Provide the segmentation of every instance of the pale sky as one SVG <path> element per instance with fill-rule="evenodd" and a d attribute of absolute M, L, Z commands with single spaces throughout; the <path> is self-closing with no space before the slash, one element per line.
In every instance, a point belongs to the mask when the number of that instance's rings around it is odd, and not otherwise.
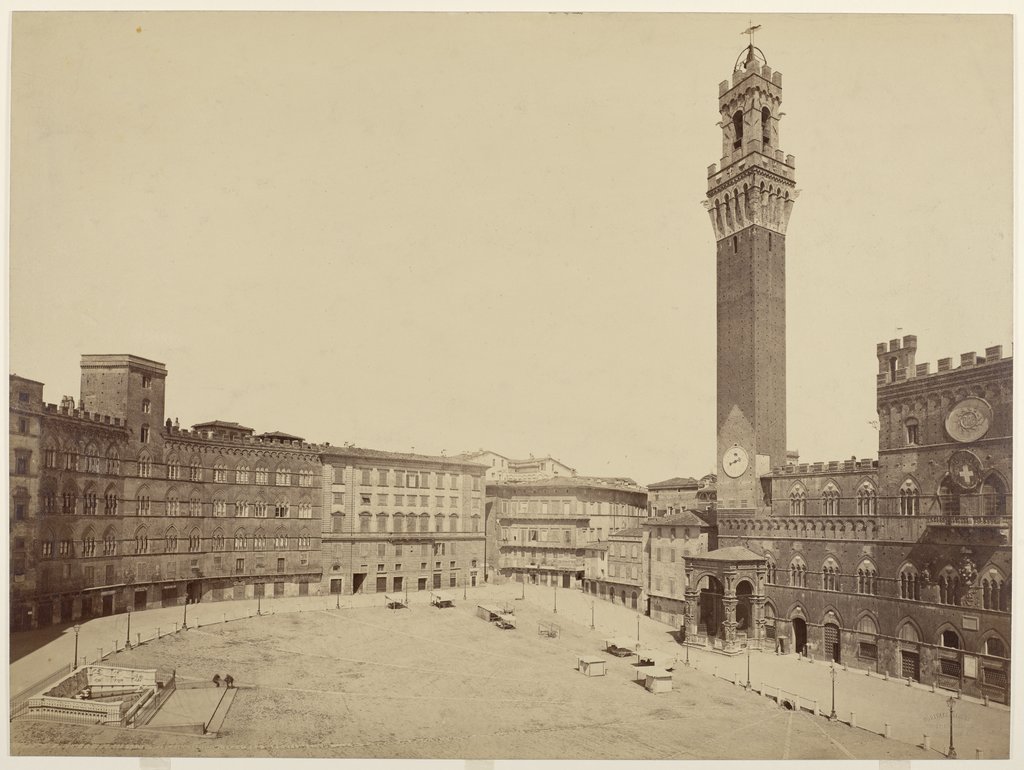
<path fill-rule="evenodd" d="M 715 244 L 705 209 L 706 166 L 721 159 L 716 96 L 744 45 L 748 15 L 622 14 L 47 14 L 15 17 L 11 90 L 10 371 L 45 382 L 47 401 L 78 394 L 80 353 L 134 353 L 168 365 L 167 414 L 184 426 L 219 418 L 339 444 L 428 453 L 487 448 L 512 456 L 552 454 L 585 474 L 630 476 L 642 483 L 711 471 L 715 462 Z M 1000 344 L 1012 353 L 1012 29 L 1010 17 L 760 15 L 757 44 L 784 80 L 780 148 L 796 156 L 798 198 L 787 235 L 788 437 L 804 462 L 876 455 L 874 345 L 897 334 L 918 334 L 920 363 Z"/>

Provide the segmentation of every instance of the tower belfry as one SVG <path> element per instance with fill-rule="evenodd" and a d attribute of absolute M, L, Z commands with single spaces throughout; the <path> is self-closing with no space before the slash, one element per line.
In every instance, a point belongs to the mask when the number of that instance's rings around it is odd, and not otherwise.
<path fill-rule="evenodd" d="M 779 149 L 779 126 L 782 83 L 781 73 L 773 72 L 760 49 L 753 45 L 755 26 L 745 32 L 751 36 L 750 44 L 738 55 L 731 79 L 718 85 L 722 154 L 720 163 L 708 167 L 707 207 L 717 242 L 717 368 L 718 498 L 720 510 L 762 508 L 770 487 L 759 480 L 776 466 L 786 462 L 785 234 L 795 198 L 795 158 Z"/>

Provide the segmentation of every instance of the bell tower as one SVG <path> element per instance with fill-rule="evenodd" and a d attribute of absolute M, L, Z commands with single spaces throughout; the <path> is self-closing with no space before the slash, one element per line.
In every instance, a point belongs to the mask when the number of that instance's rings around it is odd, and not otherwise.
<path fill-rule="evenodd" d="M 785 234 L 795 198 L 795 159 L 778 148 L 782 76 L 769 67 L 762 52 L 752 43 L 738 56 L 731 79 L 718 85 L 722 154 L 720 163 L 708 167 L 707 207 L 717 243 L 717 493 L 719 510 L 760 510 L 766 503 L 771 486 L 760 479 L 786 460 Z"/>

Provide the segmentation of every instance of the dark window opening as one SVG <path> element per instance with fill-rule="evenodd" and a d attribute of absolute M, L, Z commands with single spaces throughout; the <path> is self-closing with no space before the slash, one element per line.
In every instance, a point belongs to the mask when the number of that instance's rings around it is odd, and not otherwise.
<path fill-rule="evenodd" d="M 733 116 L 734 137 L 733 148 L 737 149 L 741 148 L 743 139 L 743 116 L 742 111 L 737 111 Z"/>

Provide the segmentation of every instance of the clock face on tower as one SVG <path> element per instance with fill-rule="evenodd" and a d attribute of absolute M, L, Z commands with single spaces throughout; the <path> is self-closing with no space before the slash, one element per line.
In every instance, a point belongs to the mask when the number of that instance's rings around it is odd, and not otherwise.
<path fill-rule="evenodd" d="M 730 478 L 736 478 L 740 476 L 747 470 L 749 462 L 749 458 L 745 450 L 738 445 L 734 445 L 727 450 L 723 456 L 723 470 Z"/>

